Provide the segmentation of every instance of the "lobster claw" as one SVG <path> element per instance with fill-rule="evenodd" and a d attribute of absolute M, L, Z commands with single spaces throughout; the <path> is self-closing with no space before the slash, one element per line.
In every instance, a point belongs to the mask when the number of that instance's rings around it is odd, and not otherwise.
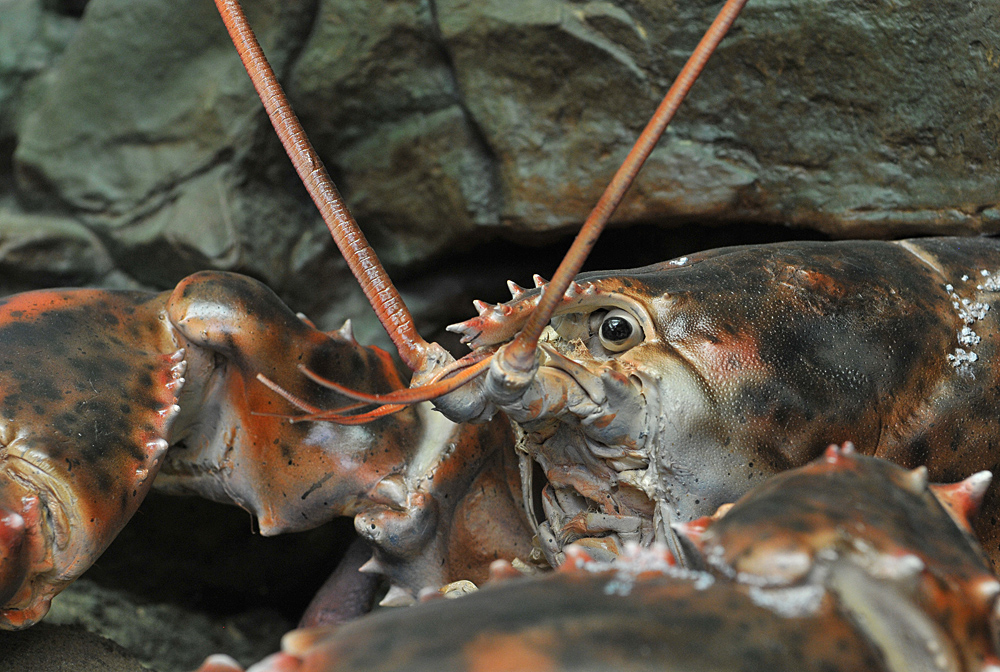
<path fill-rule="evenodd" d="M 0 610 L 0 629 L 16 629 L 30 625 L 42 617 L 48 610 L 52 595 L 46 589 L 45 581 L 38 582 L 34 572 L 50 570 L 53 566 L 53 559 L 44 538 L 42 505 L 37 495 L 23 495 L 18 502 L 22 505 L 19 512 L 0 506 L 0 605 L 18 605 L 17 607 Z"/>
<path fill-rule="evenodd" d="M 0 306 L 0 342 L 5 350 L 0 372 L 0 631 L 29 627 L 45 615 L 53 597 L 85 571 L 108 546 L 135 511 L 148 490 L 166 450 L 171 426 L 179 411 L 178 396 L 184 383 L 185 355 L 162 313 L 162 297 L 146 293 L 93 290 L 49 290 L 9 296 Z"/>
<path fill-rule="evenodd" d="M 28 563 L 23 552 L 25 533 L 25 520 L 19 513 L 4 509 L 0 509 L 0 603 L 5 603 L 11 599 L 19 589 L 27 574 Z"/>

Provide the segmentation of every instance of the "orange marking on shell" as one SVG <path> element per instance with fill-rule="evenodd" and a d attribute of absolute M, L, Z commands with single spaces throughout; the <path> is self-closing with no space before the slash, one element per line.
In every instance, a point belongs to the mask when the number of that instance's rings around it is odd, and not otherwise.
<path fill-rule="evenodd" d="M 687 522 L 677 523 L 673 525 L 673 529 L 684 537 L 701 551 L 704 542 L 703 538 L 704 534 L 711 526 L 714 521 L 714 517 L 707 516 L 703 516 Z"/>
<path fill-rule="evenodd" d="M 26 559 L 23 554 L 25 526 L 25 520 L 21 515 L 15 512 L 9 511 L 0 518 L 0 604 L 6 603 L 20 587 L 27 569 Z"/>
<path fill-rule="evenodd" d="M 549 652 L 559 651 L 559 645 L 553 632 L 526 631 L 518 634 L 492 633 L 482 633 L 464 647 L 464 656 L 468 672 L 508 672 L 512 670 L 531 670 L 535 672 L 553 672 L 560 667 Z"/>
<path fill-rule="evenodd" d="M 967 531 L 971 531 L 971 520 L 977 513 L 992 479 L 992 474 L 988 471 L 983 471 L 972 475 L 961 481 L 950 484 L 931 484 L 929 488 L 956 522 Z"/>
<path fill-rule="evenodd" d="M 205 659 L 201 666 L 194 672 L 243 672 L 244 668 L 236 661 L 227 655 L 221 654 L 213 654 Z"/>
<path fill-rule="evenodd" d="M 589 531 L 589 527 L 587 521 L 587 512 L 582 512 L 577 514 L 561 527 L 560 535 L 564 541 L 575 535 L 586 535 Z M 589 558 L 590 556 L 583 552 Z"/>
<path fill-rule="evenodd" d="M 593 558 L 582 546 L 575 544 L 570 544 L 563 549 L 566 560 L 556 571 L 571 573 L 578 569 L 582 569 L 588 563 L 594 562 Z"/>
<path fill-rule="evenodd" d="M 688 351 L 689 355 L 708 376 L 722 380 L 733 378 L 749 373 L 765 373 L 768 367 L 761 358 L 757 342 L 754 338 L 743 334 L 732 334 L 721 331 L 717 331 L 711 335 L 703 334 L 693 335 L 686 343 L 678 344 L 681 349 Z"/>
<path fill-rule="evenodd" d="M 495 583 L 523 577 L 524 574 L 516 568 L 513 565 L 509 560 L 503 559 L 499 559 L 492 562 L 489 567 L 489 582 Z"/>
<path fill-rule="evenodd" d="M 281 643 L 281 648 L 283 653 L 294 656 L 305 656 L 313 648 L 317 646 L 330 636 L 332 630 L 328 627 L 319 626 L 321 627 L 304 628 L 296 629 L 288 632 L 282 636 Z"/>
<path fill-rule="evenodd" d="M 609 413 L 604 415 L 603 415 L 595 420 L 592 423 L 595 428 L 603 429 L 612 423 L 616 417 L 616 413 Z"/>

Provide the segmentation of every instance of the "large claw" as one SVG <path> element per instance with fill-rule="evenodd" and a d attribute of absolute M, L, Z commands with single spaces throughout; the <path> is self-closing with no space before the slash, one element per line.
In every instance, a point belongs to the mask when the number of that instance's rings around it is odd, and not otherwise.
<path fill-rule="evenodd" d="M 11 599 L 23 582 L 27 572 L 27 563 L 23 553 L 25 530 L 25 522 L 23 517 L 18 513 L 0 508 L 0 603 L 5 603 Z"/>
<path fill-rule="evenodd" d="M 350 426 L 321 421 L 289 423 L 289 415 L 310 417 L 315 409 L 337 408 L 345 402 L 341 393 L 317 381 L 356 381 L 366 394 L 385 394 L 404 388 L 398 372 L 384 351 L 359 345 L 346 329 L 324 334 L 291 312 L 269 289 L 252 279 L 230 273 L 202 272 L 181 281 L 166 303 L 170 322 L 200 351 L 213 353 L 213 369 L 198 372 L 196 384 L 212 390 L 203 421 L 174 431 L 178 444 L 169 454 L 156 486 L 240 505 L 256 514 L 262 534 L 274 534 L 313 527 L 341 515 L 354 516 L 360 536 L 370 544 L 377 561 L 366 566 L 367 580 L 347 565 L 332 578 L 337 591 L 325 591 L 315 606 L 327 615 L 311 612 L 307 619 L 340 618 L 368 605 L 371 573 L 380 574 L 412 601 L 421 589 L 465 578 L 484 580 L 492 559 L 522 557 L 530 553 L 530 533 L 516 508 L 517 470 L 504 462 L 499 449 L 512 441 L 506 422 L 458 428 L 424 403 L 365 425 Z M 259 382 L 260 373 L 288 394 L 281 396 Z M 432 349 L 432 355 L 447 359 L 447 352 Z M 299 365 L 316 375 L 301 375 Z"/>
<path fill-rule="evenodd" d="M 421 433 L 415 410 L 406 410 L 368 425 L 348 427 L 319 422 L 289 422 L 289 417 L 303 414 L 255 379 L 261 373 L 307 405 L 331 409 L 345 402 L 345 398 L 300 374 L 298 364 L 323 377 L 338 380 L 360 380 L 366 392 L 383 393 L 404 387 L 396 367 L 382 350 L 359 346 L 348 333 L 319 331 L 294 314 L 270 289 L 254 279 L 232 273 L 200 272 L 180 282 L 166 304 L 171 322 L 201 351 L 214 354 L 215 367 L 198 375 L 213 393 L 206 396 L 205 420 L 176 432 L 180 445 L 169 453 L 156 487 L 175 493 L 196 494 L 221 502 L 239 505 L 255 514 L 262 534 L 271 535 L 315 527 L 340 515 L 353 516 L 358 510 L 360 497 L 405 461 L 408 449 Z"/>
<path fill-rule="evenodd" d="M 177 401 L 184 382 L 185 356 L 162 316 L 162 298 L 150 293 L 89 290 L 59 290 L 20 294 L 0 301 L 0 346 L 5 354 L 0 364 L 0 630 L 30 627 L 46 614 L 52 597 L 85 571 L 113 540 L 141 502 L 168 446 L 167 435 L 179 409 Z"/>

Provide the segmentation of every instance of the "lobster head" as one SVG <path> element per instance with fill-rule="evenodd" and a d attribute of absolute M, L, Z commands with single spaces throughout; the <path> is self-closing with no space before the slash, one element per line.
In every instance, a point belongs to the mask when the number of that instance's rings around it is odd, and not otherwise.
<path fill-rule="evenodd" d="M 766 477 L 815 458 L 829 442 L 852 440 L 867 450 L 906 461 L 905 448 L 933 416 L 941 427 L 955 427 L 970 446 L 979 439 L 969 418 L 929 408 L 948 386 L 990 385 L 987 375 L 969 376 L 945 356 L 957 346 L 964 320 L 945 288 L 948 276 L 969 272 L 950 268 L 939 243 L 910 241 L 897 244 L 875 242 L 801 243 L 723 248 L 633 270 L 581 274 L 563 296 L 541 338 L 532 368 L 511 367 L 504 353 L 544 292 L 544 280 L 532 291 L 512 286 L 513 301 L 497 306 L 478 303 L 479 317 L 451 327 L 482 355 L 495 352 L 489 371 L 470 391 L 453 393 L 435 402 L 446 414 L 463 419 L 503 411 L 524 429 L 521 448 L 540 468 L 521 471 L 546 477 L 535 509 L 548 520 L 538 525 L 546 555 L 558 562 L 561 546 L 582 537 L 602 537 L 604 545 L 670 539 L 670 524 L 699 517 L 738 497 Z M 966 261 L 988 256 L 990 243 L 970 241 L 961 252 Z M 978 325 L 986 348 L 987 323 Z M 960 470 L 983 469 L 971 462 Z"/>

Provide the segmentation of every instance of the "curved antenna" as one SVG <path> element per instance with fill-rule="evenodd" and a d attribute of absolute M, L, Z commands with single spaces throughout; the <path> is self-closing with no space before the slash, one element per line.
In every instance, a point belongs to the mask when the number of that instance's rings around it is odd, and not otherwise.
<path fill-rule="evenodd" d="M 320 212 L 337 245 L 404 362 L 411 370 L 418 370 L 425 363 L 428 343 L 417 333 L 410 313 L 351 214 L 292 110 L 237 0 L 214 0 L 232 40 L 265 108 L 274 128 L 295 168 Z"/>
<path fill-rule="evenodd" d="M 215 0 L 232 39 L 282 142 L 365 294 L 407 366 L 416 372 L 426 363 L 431 346 L 416 333 L 411 315 L 347 209 L 291 109 L 244 16 L 237 0 Z M 727 0 L 660 104 L 585 222 L 525 326 L 508 347 L 503 349 L 504 362 L 515 370 L 528 371 L 532 368 L 539 337 L 566 290 L 579 271 L 601 232 L 707 62 L 748 0 Z M 431 386 L 411 389 L 436 396 L 452 391 L 472 378 L 464 375 L 434 382 Z M 394 406 L 392 397 L 380 402 Z M 486 365 L 469 368 L 483 371 Z"/>
<path fill-rule="evenodd" d="M 504 351 L 504 362 L 514 370 L 527 371 L 532 368 L 539 337 L 573 278 L 577 275 L 607 222 L 617 207 L 708 60 L 748 0 L 728 0 L 697 46 L 647 125 L 586 220 L 552 279 L 542 291 L 542 297 L 526 324 L 514 340 Z"/>

